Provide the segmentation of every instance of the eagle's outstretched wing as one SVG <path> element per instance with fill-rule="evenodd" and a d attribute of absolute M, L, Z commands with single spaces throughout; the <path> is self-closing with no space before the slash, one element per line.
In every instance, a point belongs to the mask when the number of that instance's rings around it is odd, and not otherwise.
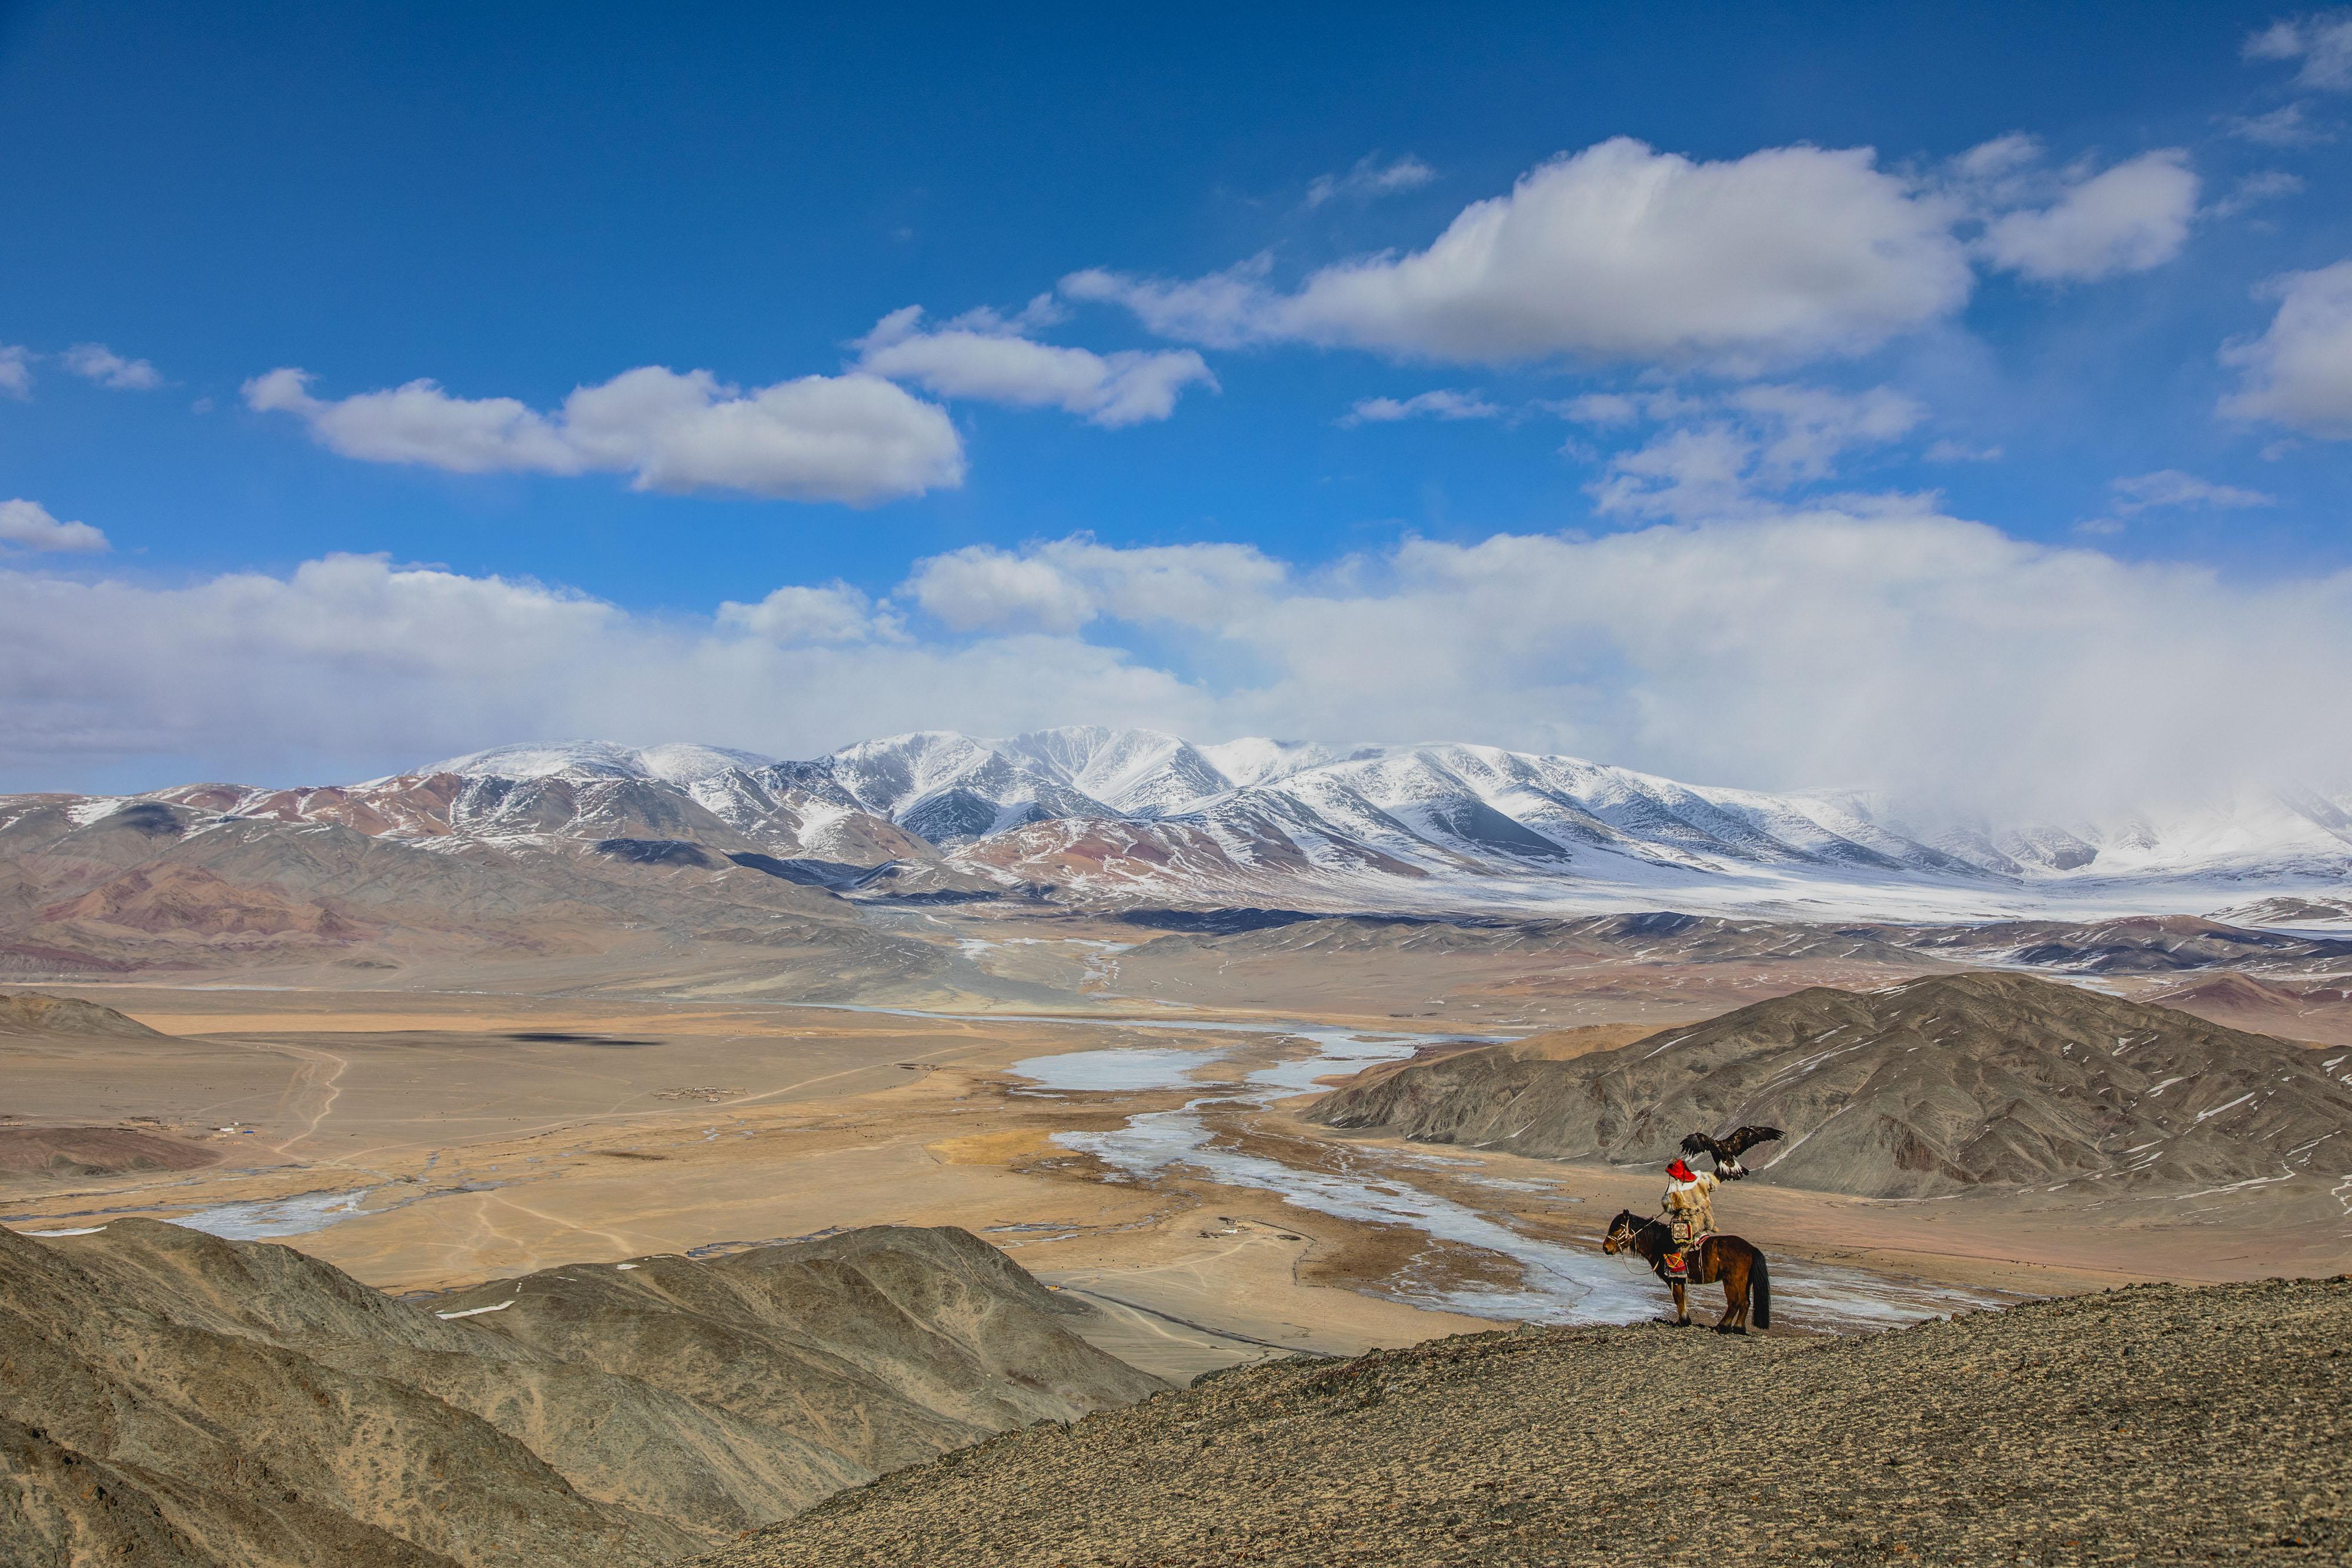
<path fill-rule="evenodd" d="M 1703 1133 L 1694 1132 L 1685 1137 L 1680 1145 L 1682 1153 L 1687 1156 L 1704 1153 L 1713 1155 L 1719 1166 L 1733 1157 L 1725 1146 Z"/>
<path fill-rule="evenodd" d="M 1743 1124 L 1726 1139 L 1718 1141 L 1703 1133 L 1692 1133 L 1682 1141 L 1681 1149 L 1686 1156 L 1704 1153 L 1713 1156 L 1718 1172 L 1735 1177 L 1746 1174 L 1739 1166 L 1738 1156 L 1748 1148 L 1784 1136 L 1780 1129 Z"/>

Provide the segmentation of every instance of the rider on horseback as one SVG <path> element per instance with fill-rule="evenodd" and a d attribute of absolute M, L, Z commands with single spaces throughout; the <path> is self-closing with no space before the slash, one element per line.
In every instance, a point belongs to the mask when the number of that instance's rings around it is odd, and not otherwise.
<path fill-rule="evenodd" d="M 1725 1181 L 1738 1179 L 1747 1172 L 1734 1160 L 1718 1174 L 1695 1173 L 1679 1156 L 1668 1166 L 1670 1183 L 1663 1197 L 1661 1218 L 1670 1227 L 1673 1249 L 1663 1260 L 1667 1278 L 1675 1281 L 1687 1277 L 1686 1251 L 1696 1247 L 1714 1228 L 1711 1207 L 1711 1193 Z"/>

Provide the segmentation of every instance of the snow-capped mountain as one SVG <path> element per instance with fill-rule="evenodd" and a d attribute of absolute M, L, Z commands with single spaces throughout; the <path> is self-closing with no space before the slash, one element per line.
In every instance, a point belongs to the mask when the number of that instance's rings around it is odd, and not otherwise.
<path fill-rule="evenodd" d="M 922 874 L 883 881 L 896 891 L 1050 887 L 1080 903 L 1258 903 L 1363 909 L 1696 907 L 1816 916 L 1977 917 L 2071 907 L 2170 913 L 2275 894 L 2342 894 L 2352 883 L 2352 797 L 2306 789 L 2218 802 L 2200 811 L 2084 823 L 1961 821 L 1927 817 L 1866 792 L 1775 794 L 1687 784 L 1581 759 L 1455 743 L 1330 747 L 1255 738 L 1202 746 L 1158 732 L 1072 726 L 992 740 L 933 730 L 867 740 L 804 762 L 688 743 L 634 748 L 593 740 L 500 747 L 362 785 L 288 792 L 194 785 L 152 797 L 236 815 L 332 821 L 389 837 L 467 841 L 692 841 L 720 851 L 857 868 L 896 863 Z"/>

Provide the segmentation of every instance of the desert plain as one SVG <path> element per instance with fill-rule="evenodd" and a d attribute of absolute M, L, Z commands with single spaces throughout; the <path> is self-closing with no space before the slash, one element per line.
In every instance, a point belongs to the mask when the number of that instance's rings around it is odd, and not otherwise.
<path fill-rule="evenodd" d="M 1633 1321 L 1668 1306 L 1648 1274 L 1597 1249 L 1610 1215 L 1655 1205 L 1657 1172 L 1345 1134 L 1296 1114 L 1330 1084 L 1474 1043 L 1540 1038 L 1555 1055 L 1604 1049 L 1813 984 L 1867 990 L 1947 967 L 1810 953 L 1577 958 L 1490 936 L 1235 943 L 1062 915 L 889 910 L 897 932 L 953 953 L 927 989 L 820 1005 L 782 997 L 740 962 L 698 967 L 693 954 L 461 969 L 236 971 L 39 988 L 117 1009 L 152 1035 L 0 1034 L 0 1224 L 35 1235 L 83 1230 L 132 1214 L 296 1246 L 388 1292 L 419 1299 L 559 1264 L 725 1251 L 875 1224 L 963 1227 L 1045 1280 L 1105 1309 L 1087 1336 L 1135 1364 L 1172 1378 L 1299 1351 L 1345 1355 L 1521 1321 Z M 2352 1256 L 2345 1192 L 2310 1182 L 2095 1202 L 2057 1192 L 1877 1200 L 1754 1182 L 1722 1195 L 1720 1218 L 1774 1259 L 1780 1333 L 1828 1333 L 2139 1281 L 2208 1282 L 2344 1271 Z M 2346 1038 L 2352 1003 L 2305 997 L 2307 1040 Z M 2111 994 L 2171 994 L 2179 977 L 2096 983 Z"/>

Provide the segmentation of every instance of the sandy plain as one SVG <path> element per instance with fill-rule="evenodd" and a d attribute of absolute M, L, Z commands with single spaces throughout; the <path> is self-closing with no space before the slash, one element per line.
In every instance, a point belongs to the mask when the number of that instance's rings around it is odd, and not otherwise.
<path fill-rule="evenodd" d="M 1103 1345 L 1149 1369 L 1178 1376 L 1297 1350 L 1345 1354 L 1490 1326 L 1455 1309 L 1521 1281 L 1525 1262 L 1491 1246 L 1285 1201 L 1299 1186 L 1181 1159 L 1139 1173 L 1055 1140 L 1057 1134 L 1103 1134 L 1192 1105 L 1213 1147 L 1274 1162 L 1260 1168 L 1422 1194 L 1528 1240 L 1590 1254 L 1610 1213 L 1655 1203 L 1656 1174 L 1424 1149 L 1308 1126 L 1289 1114 L 1304 1099 L 1242 1093 L 1250 1077 L 1312 1055 L 1311 1028 L 1412 1045 L 1601 1022 L 1664 1027 L 1811 984 L 1885 984 L 1908 974 L 1835 962 L 1561 967 L 1507 955 L 1371 955 L 1326 965 L 1213 966 L 1127 925 L 896 915 L 902 928 L 957 947 L 951 983 L 888 1012 L 761 1001 L 756 975 L 600 978 L 593 994 L 529 996 L 523 973 L 457 990 L 446 977 L 405 975 L 400 989 L 321 988 L 316 976 L 204 976 L 192 984 L 44 986 L 115 1008 L 172 1038 L 157 1041 L 0 1036 L 0 1125 L 162 1128 L 215 1161 L 198 1169 L 0 1177 L 0 1224 L 32 1232 L 91 1228 L 120 1213 L 191 1219 L 229 1234 L 284 1240 L 395 1294 L 438 1291 L 562 1263 L 714 1251 L 870 1224 L 959 1225 L 998 1244 L 1034 1273 L 1103 1306 Z M 1729 1227 L 1910 1313 L 2156 1279 L 2194 1282 L 2341 1271 L 2352 1260 L 2343 1200 L 2330 1193 L 2221 1193 L 2135 1206 L 2005 1198 L 1918 1204 L 1873 1202 L 1753 1184 L 1727 1195 Z M 1097 1051 L 1216 1054 L 1214 1063 L 1140 1087 L 1047 1088 L 1016 1064 Z"/>

